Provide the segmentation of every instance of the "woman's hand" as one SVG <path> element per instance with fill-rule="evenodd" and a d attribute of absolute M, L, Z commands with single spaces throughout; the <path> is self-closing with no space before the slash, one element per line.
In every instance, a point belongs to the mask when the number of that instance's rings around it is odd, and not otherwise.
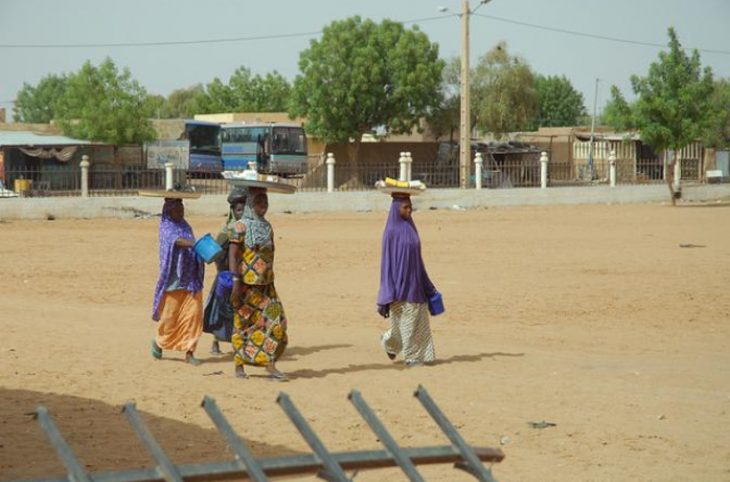
<path fill-rule="evenodd" d="M 377 312 L 384 318 L 388 318 L 390 313 L 389 312 L 389 304 L 383 305 L 378 304 L 377 307 Z"/>
<path fill-rule="evenodd" d="M 195 242 L 196 241 L 185 238 L 180 237 L 175 241 L 175 245 L 179 247 L 188 248 L 193 247 Z"/>

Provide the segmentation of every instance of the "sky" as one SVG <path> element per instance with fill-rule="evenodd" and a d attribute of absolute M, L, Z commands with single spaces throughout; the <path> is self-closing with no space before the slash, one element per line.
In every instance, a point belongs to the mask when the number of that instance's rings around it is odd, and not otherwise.
<path fill-rule="evenodd" d="M 461 0 L 275 0 L 122 0 L 0 0 L 0 104 L 11 116 L 13 101 L 24 83 L 34 85 L 46 75 L 76 72 L 87 60 L 97 65 L 109 56 L 119 68 L 129 68 L 133 77 L 151 93 L 168 95 L 171 91 L 220 78 L 226 82 L 237 67 L 246 66 L 256 75 L 277 71 L 292 81 L 298 74 L 299 55 L 328 23 L 357 15 L 378 22 L 385 18 L 402 22 L 409 28 L 416 26 L 438 45 L 441 58 L 450 59 L 461 54 Z M 583 96 L 589 114 L 596 96 L 599 114 L 608 99 L 610 86 L 615 84 L 631 100 L 630 75 L 644 75 L 668 40 L 667 29 L 673 25 L 683 46 L 699 50 L 703 66 L 711 66 L 715 77 L 730 77 L 730 0 L 493 0 L 481 6 L 480 0 L 470 0 L 470 61 L 472 65 L 499 42 L 506 41 L 509 53 L 523 57 L 537 74 L 566 76 Z"/>

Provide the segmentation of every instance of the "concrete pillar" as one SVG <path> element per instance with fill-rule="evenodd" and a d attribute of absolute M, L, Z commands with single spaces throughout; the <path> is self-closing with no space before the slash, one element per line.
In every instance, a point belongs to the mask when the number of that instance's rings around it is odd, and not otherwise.
<path fill-rule="evenodd" d="M 412 178 L 412 164 L 413 160 L 410 152 L 406 152 L 406 180 L 411 182 Z"/>
<path fill-rule="evenodd" d="M 540 169 L 541 189 L 547 189 L 548 169 L 548 161 L 549 161 L 548 157 L 547 152 L 543 151 L 541 154 L 540 159 L 541 171 Z"/>
<path fill-rule="evenodd" d="M 482 189 L 482 176 L 483 160 L 481 152 L 477 152 L 474 160 L 475 166 L 475 185 L 476 189 Z"/>
<path fill-rule="evenodd" d="M 405 152 L 400 152 L 399 163 L 400 167 L 399 176 L 399 180 L 403 181 L 407 180 L 407 170 L 406 163 L 407 161 Z"/>
<path fill-rule="evenodd" d="M 82 159 L 80 163 L 81 173 L 81 198 L 89 198 L 89 170 L 90 164 L 88 155 L 82 155 Z"/>
<path fill-rule="evenodd" d="M 334 192 L 335 174 L 335 167 L 336 161 L 333 153 L 327 153 L 327 158 L 325 162 L 327 167 L 327 192 L 329 193 Z"/>
<path fill-rule="evenodd" d="M 173 169 L 175 164 L 171 162 L 168 162 L 164 164 L 166 174 L 165 175 L 165 190 L 172 190 L 174 186 L 174 173 Z"/>
<path fill-rule="evenodd" d="M 616 187 L 616 154 L 614 150 L 612 150 L 609 155 L 609 177 L 610 187 Z"/>

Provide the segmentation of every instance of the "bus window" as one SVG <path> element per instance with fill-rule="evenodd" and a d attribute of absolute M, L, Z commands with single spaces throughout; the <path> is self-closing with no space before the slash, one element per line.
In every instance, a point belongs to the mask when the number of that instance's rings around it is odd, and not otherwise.
<path fill-rule="evenodd" d="M 302 128 L 294 127 L 274 127 L 274 138 L 273 149 L 275 154 L 306 154 L 306 140 L 304 132 Z"/>

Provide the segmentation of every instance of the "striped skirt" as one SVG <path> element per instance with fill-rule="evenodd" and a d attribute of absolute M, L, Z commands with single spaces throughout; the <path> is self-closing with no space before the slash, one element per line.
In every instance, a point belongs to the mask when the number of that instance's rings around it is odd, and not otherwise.
<path fill-rule="evenodd" d="M 388 353 L 397 354 L 402 351 L 406 363 L 427 363 L 435 360 L 435 351 L 430 327 L 428 307 L 427 303 L 393 302 L 390 306 L 390 317 L 391 327 L 383 335 L 382 339 L 384 348 Z"/>

